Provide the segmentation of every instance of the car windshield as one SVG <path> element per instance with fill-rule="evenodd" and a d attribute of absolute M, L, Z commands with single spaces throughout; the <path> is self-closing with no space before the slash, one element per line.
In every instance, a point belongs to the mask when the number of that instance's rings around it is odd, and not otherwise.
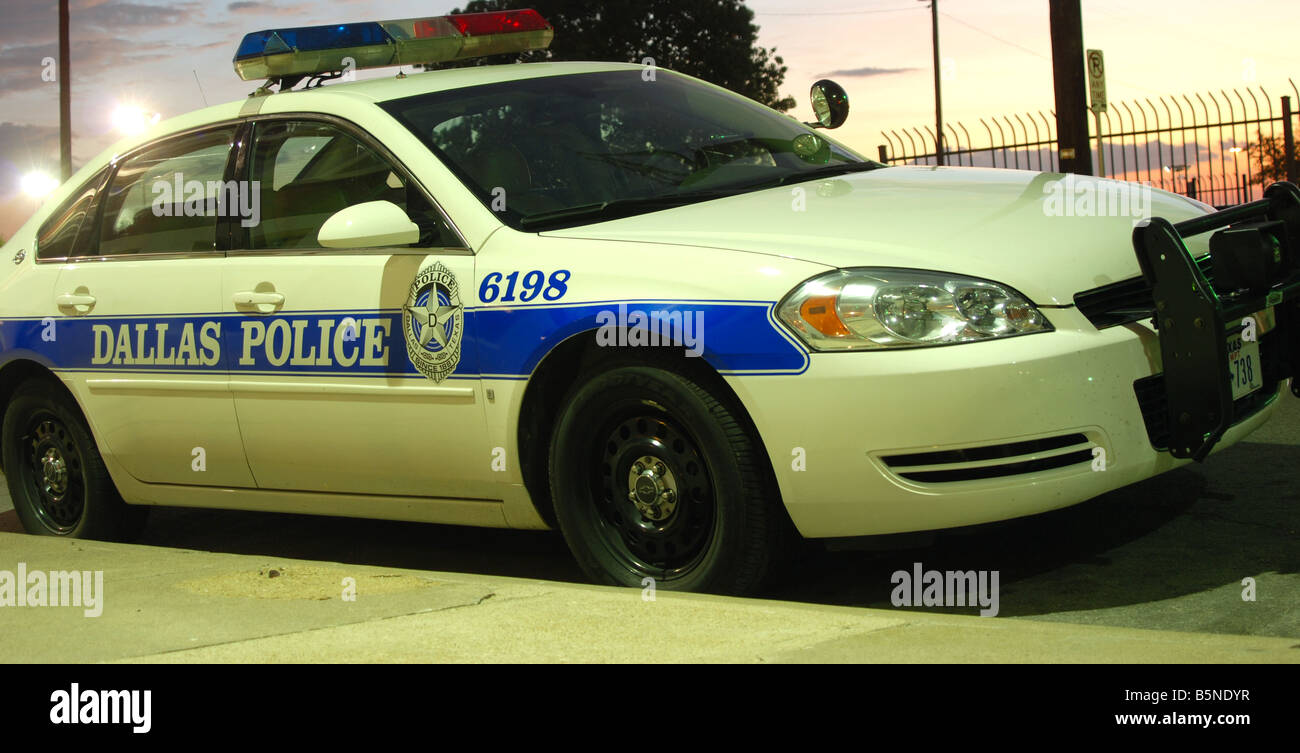
<path fill-rule="evenodd" d="M 533 232 L 590 223 L 828 175 L 883 167 L 821 137 L 812 128 L 743 97 L 667 71 L 624 70 L 525 79 L 392 100 L 381 105 L 423 141 L 488 207 L 512 227 Z"/>

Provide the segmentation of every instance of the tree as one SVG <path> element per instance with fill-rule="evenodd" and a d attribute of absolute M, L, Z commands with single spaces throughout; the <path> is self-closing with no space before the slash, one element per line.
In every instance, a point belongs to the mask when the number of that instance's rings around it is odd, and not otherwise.
<path fill-rule="evenodd" d="M 531 8 L 539 12 L 556 30 L 555 38 L 547 50 L 483 57 L 433 67 L 450 67 L 517 62 L 562 61 L 605 61 L 647 63 L 696 77 L 741 94 L 782 112 L 791 109 L 796 103 L 793 97 L 781 98 L 778 92 L 788 68 L 774 50 L 759 46 L 752 11 L 740 0 L 611 0 L 602 4 L 586 0 L 471 0 L 463 10 L 455 9 L 453 14 Z"/>
<path fill-rule="evenodd" d="M 1259 166 L 1259 173 L 1255 176 L 1254 181 L 1262 185 L 1268 185 L 1276 181 L 1286 180 L 1286 161 L 1284 157 L 1285 149 L 1282 136 L 1270 138 L 1264 138 L 1261 131 L 1257 131 L 1257 142 L 1248 145 L 1248 153 L 1250 158 L 1258 162 Z M 1292 148 L 1292 158 L 1296 165 L 1300 165 L 1300 149 L 1293 143 Z"/>

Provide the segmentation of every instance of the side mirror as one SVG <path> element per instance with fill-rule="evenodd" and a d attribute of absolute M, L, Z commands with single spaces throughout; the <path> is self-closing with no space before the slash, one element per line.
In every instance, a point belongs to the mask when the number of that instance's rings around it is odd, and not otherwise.
<path fill-rule="evenodd" d="M 833 81 L 823 78 L 812 85 L 810 95 L 812 106 L 818 122 L 807 124 L 815 128 L 820 127 L 833 129 L 841 126 L 847 119 L 849 111 L 849 102 L 847 94 L 843 88 Z"/>
<path fill-rule="evenodd" d="M 323 248 L 363 248 L 406 245 L 420 241 L 420 230 L 403 209 L 388 201 L 372 201 L 349 206 L 335 213 L 327 219 L 318 232 L 317 241 Z"/>

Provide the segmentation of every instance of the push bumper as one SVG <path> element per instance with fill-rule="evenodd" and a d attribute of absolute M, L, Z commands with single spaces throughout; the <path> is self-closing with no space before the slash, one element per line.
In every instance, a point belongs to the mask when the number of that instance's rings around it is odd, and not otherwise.
<path fill-rule="evenodd" d="M 1245 397 L 1234 397 L 1234 384 L 1253 377 L 1254 363 L 1243 363 L 1252 373 L 1233 372 L 1238 348 L 1267 336 L 1268 348 L 1259 348 L 1262 392 L 1275 392 L 1282 381 L 1292 378 L 1292 391 L 1300 397 L 1300 384 L 1295 379 L 1300 361 L 1300 189 L 1291 183 L 1275 183 L 1262 200 L 1174 224 L 1156 217 L 1134 229 L 1133 242 L 1142 273 L 1153 292 L 1167 406 L 1168 450 L 1175 457 L 1203 461 L 1240 415 Z M 1183 239 L 1212 231 L 1210 267 L 1214 271 L 1212 282 L 1190 254 Z"/>

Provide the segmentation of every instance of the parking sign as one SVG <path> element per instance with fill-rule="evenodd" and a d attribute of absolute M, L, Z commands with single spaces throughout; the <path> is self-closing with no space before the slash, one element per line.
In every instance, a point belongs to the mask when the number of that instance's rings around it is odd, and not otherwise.
<path fill-rule="evenodd" d="M 1090 108 L 1095 112 L 1105 112 L 1107 108 L 1104 61 L 1102 50 L 1087 50 L 1086 55 L 1090 97 Z"/>

